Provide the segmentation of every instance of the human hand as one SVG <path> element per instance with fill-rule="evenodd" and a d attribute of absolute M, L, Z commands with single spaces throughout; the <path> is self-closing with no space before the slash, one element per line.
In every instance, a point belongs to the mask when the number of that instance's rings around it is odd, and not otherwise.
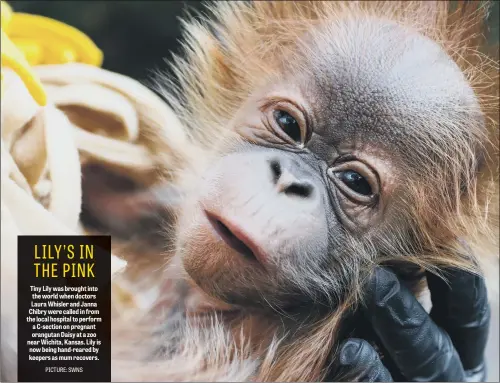
<path fill-rule="evenodd" d="M 409 290 L 401 284 L 395 274 L 385 268 L 378 268 L 369 282 L 366 299 L 361 311 L 371 325 L 389 361 L 383 363 L 375 350 L 366 340 L 353 338 L 347 340 L 341 345 L 337 362 L 337 370 L 346 380 L 369 381 L 396 381 L 400 379 L 406 381 L 456 381 L 477 382 L 486 380 L 486 368 L 484 360 L 484 351 L 487 342 L 490 318 L 490 312 L 485 283 L 481 277 L 462 271 L 454 270 L 447 273 L 448 285 L 436 275 L 426 274 L 433 306 L 429 315 Z"/>

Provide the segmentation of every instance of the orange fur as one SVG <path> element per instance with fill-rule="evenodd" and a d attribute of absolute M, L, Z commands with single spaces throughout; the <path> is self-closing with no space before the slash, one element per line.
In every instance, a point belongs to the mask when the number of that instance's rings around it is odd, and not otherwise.
<path fill-rule="evenodd" d="M 498 152 L 498 72 L 497 61 L 481 53 L 483 23 L 486 8 L 475 3 L 458 3 L 458 8 L 450 13 L 448 3 L 440 1 L 395 1 L 343 2 L 302 1 L 298 2 L 220 2 L 209 8 L 216 20 L 191 20 L 185 24 L 186 34 L 185 40 L 186 58 L 173 60 L 178 82 L 166 80 L 169 90 L 163 92 L 185 124 L 195 145 L 192 163 L 178 170 L 177 182 L 189 184 L 190 178 L 200 170 L 196 157 L 205 159 L 216 155 L 226 138 L 235 135 L 224 128 L 249 94 L 275 75 L 283 60 L 293 61 L 296 47 L 300 45 L 303 34 L 328 21 L 345 18 L 374 16 L 392 20 L 418 31 L 439 43 L 461 68 L 475 92 L 487 121 L 488 136 L 473 128 L 463 137 L 451 138 L 447 151 L 436 148 L 436 154 L 455 182 L 442 188 L 438 186 L 442 174 L 427 168 L 429 189 L 423 194 L 421 185 L 414 185 L 414 193 L 400 202 L 414 222 L 415 234 L 422 239 L 418 247 L 407 247 L 403 237 L 399 247 L 383 249 L 389 256 L 381 258 L 376 262 L 391 261 L 405 255 L 405 261 L 436 272 L 443 266 L 455 266 L 477 272 L 476 260 L 483 266 L 498 263 Z M 286 326 L 278 320 L 239 313 L 235 321 L 213 320 L 202 322 L 184 320 L 179 334 L 186 343 L 175 353 L 166 355 L 157 362 L 148 362 L 132 369 L 125 363 L 134 358 L 133 346 L 129 344 L 128 356 L 115 358 L 114 379 L 212 380 L 319 381 L 324 378 L 337 342 L 336 336 L 345 311 L 354 306 L 361 297 L 362 280 L 355 280 L 351 295 L 337 311 L 326 317 L 305 325 L 290 337 L 286 332 Z M 484 157 L 484 163 L 478 163 L 468 150 L 469 140 L 476 140 Z M 177 269 L 175 262 L 161 277 L 175 280 L 183 273 Z M 116 331 L 115 341 L 123 345 L 122 332 Z M 172 341 L 158 336 L 152 336 L 156 342 Z M 465 239 L 475 257 L 458 239 Z M 170 291 L 174 302 L 178 301 L 175 291 Z M 452 159 L 447 156 L 448 152 L 458 153 Z M 188 311 L 198 310 L 196 306 Z"/>

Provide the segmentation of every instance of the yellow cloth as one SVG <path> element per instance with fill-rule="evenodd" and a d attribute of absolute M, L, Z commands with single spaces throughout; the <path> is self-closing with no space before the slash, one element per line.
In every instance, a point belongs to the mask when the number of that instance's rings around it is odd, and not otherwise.
<path fill-rule="evenodd" d="M 20 78 L 14 71 L 3 68 L 4 94 L 1 101 L 1 253 L 2 356 L 3 377 L 9 381 L 16 381 L 17 317 L 17 236 L 22 234 L 43 235 L 83 234 L 79 224 L 79 216 L 81 205 L 81 164 L 87 161 L 96 161 L 150 184 L 158 182 L 163 164 L 179 161 L 179 148 L 189 144 L 180 122 L 168 106 L 154 93 L 133 79 L 89 65 L 74 63 L 70 64 L 39 66 L 33 68 L 34 73 L 39 77 L 47 95 L 47 105 L 43 107 L 37 104 Z M 116 313 L 143 304 L 135 287 L 121 278 L 113 280 L 113 306 Z M 113 256 L 112 268 L 115 272 L 124 266 L 124 262 Z"/>
<path fill-rule="evenodd" d="M 154 93 L 133 79 L 101 69 L 102 54 L 84 34 L 61 23 L 37 16 L 13 13 L 5 2 L 1 2 L 2 33 L 1 164 L 1 351 L 1 377 L 9 381 L 17 381 L 17 235 L 61 235 L 84 234 L 79 222 L 82 198 L 81 179 L 81 165 L 87 161 L 96 161 L 150 185 L 159 181 L 166 163 L 174 166 L 183 159 L 178 148 L 189 144 L 185 131 L 171 109 Z M 136 287 L 116 274 L 126 263 L 112 255 L 113 287 L 113 306 L 115 313 L 126 307 L 142 307 L 144 303 Z"/>
<path fill-rule="evenodd" d="M 43 106 L 46 102 L 46 94 L 39 80 L 32 70 L 30 66 L 45 64 L 60 64 L 78 62 L 96 66 L 102 66 L 103 54 L 89 38 L 79 30 L 60 22 L 46 17 L 35 15 L 13 12 L 11 8 L 6 2 L 1 1 L 1 45 L 2 67 L 8 67 L 14 70 L 21 78 L 36 101 Z"/>
<path fill-rule="evenodd" d="M 33 67 L 34 71 L 41 80 L 47 93 L 49 102 L 47 106 L 41 107 L 35 102 L 17 74 L 10 70 L 4 70 L 4 81 L 5 93 L 2 99 L 1 165 L 2 205 L 2 239 L 20 234 L 64 234 L 80 232 L 79 221 L 81 202 L 81 164 L 86 161 L 97 161 L 133 177 L 142 177 L 152 183 L 158 181 L 159 174 L 157 170 L 165 163 L 175 147 L 187 145 L 187 139 L 179 121 L 168 106 L 154 93 L 133 79 L 85 64 L 65 64 L 59 65 Z M 2 276 L 17 255 L 14 248 L 2 255 Z M 9 262 L 4 269 L 3 261 Z M 2 247 L 9 242 L 4 240 Z M 170 147 L 172 151 L 164 151 Z"/>

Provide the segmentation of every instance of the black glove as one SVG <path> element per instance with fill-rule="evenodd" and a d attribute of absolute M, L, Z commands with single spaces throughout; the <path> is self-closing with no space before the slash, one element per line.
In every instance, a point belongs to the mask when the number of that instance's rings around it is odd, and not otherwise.
<path fill-rule="evenodd" d="M 372 327 L 384 356 L 384 363 L 373 347 L 365 340 L 353 338 L 347 340 L 341 345 L 336 370 L 348 381 L 434 381 L 475 382 L 484 381 L 486 377 L 484 354 L 489 328 L 490 312 L 484 280 L 480 277 L 461 271 L 454 270 L 447 273 L 448 285 L 438 277 L 428 274 L 427 279 L 433 306 L 430 316 L 423 308 L 410 291 L 400 283 L 395 274 L 386 269 L 378 268 L 369 283 L 367 293 L 366 305 L 361 308 L 362 313 Z"/>

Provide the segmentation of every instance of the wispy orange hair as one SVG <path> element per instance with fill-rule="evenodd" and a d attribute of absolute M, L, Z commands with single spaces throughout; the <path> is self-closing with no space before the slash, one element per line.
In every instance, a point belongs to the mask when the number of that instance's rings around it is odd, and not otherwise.
<path fill-rule="evenodd" d="M 225 127 L 247 97 L 266 80 L 276 74 L 283 60 L 293 61 L 297 43 L 305 33 L 326 22 L 354 16 L 386 18 L 418 31 L 438 43 L 463 71 L 479 102 L 487 126 L 471 123 L 469 130 L 463 129 L 466 121 L 462 121 L 456 137 L 447 132 L 446 146 L 433 148 L 440 166 L 421 169 L 428 176 L 424 189 L 420 183 L 407 186 L 412 192 L 404 202 L 409 220 L 413 220 L 418 245 L 407 246 L 404 235 L 399 247 L 388 247 L 379 261 L 386 261 L 404 254 L 406 261 L 437 272 L 443 267 L 454 266 L 477 272 L 476 265 L 498 260 L 498 57 L 490 57 L 481 51 L 484 44 L 484 22 L 488 12 L 488 3 L 431 1 L 295 1 L 219 2 L 206 8 L 211 17 L 190 18 L 185 24 L 185 56 L 174 58 L 175 80 L 166 80 L 163 93 L 176 110 L 188 129 L 193 140 L 200 148 L 212 150 L 228 132 Z M 343 313 L 358 300 L 360 292 L 358 288 L 335 313 L 314 325 L 298 339 L 264 356 L 256 380 L 289 381 L 319 381 L 324 379 Z M 451 182 L 441 183 L 442 178 Z"/>

